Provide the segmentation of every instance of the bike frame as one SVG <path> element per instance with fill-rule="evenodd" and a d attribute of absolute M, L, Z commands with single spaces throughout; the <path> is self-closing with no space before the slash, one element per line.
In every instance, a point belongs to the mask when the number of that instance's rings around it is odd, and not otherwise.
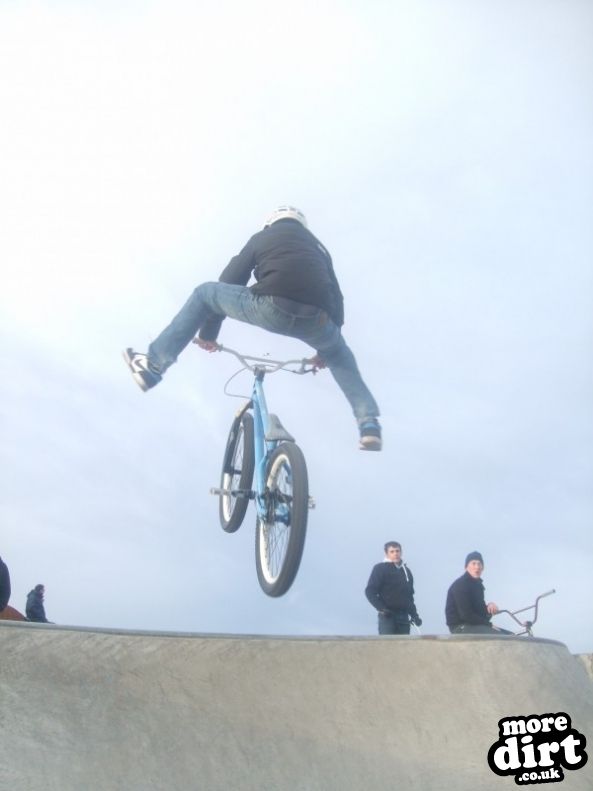
<path fill-rule="evenodd" d="M 240 415 L 249 409 L 253 409 L 254 421 L 254 498 L 258 516 L 265 522 L 268 515 L 266 510 L 268 506 L 265 499 L 267 459 L 281 441 L 295 441 L 285 430 L 282 437 L 269 439 L 273 427 L 264 392 L 263 382 L 266 374 L 275 372 L 283 369 L 296 374 L 305 374 L 316 370 L 314 361 L 307 359 L 280 361 L 243 355 L 227 347 L 220 345 L 217 350 L 233 354 L 241 363 L 243 367 L 255 374 L 251 397 L 238 414 Z M 276 503 L 274 513 L 275 521 L 282 521 L 288 524 L 290 516 L 289 507 L 284 503 Z M 299 366 L 296 370 L 287 366 Z M 278 428 L 282 428 L 278 421 Z"/>
<path fill-rule="evenodd" d="M 255 466 L 254 472 L 255 482 L 255 502 L 258 515 L 261 519 L 265 520 L 266 513 L 264 495 L 266 484 L 266 465 L 268 456 L 278 444 L 277 440 L 266 440 L 270 424 L 269 414 L 263 386 L 263 381 L 266 371 L 260 368 L 256 368 L 251 403 L 254 415 L 254 444 Z M 288 519 L 288 511 L 284 509 L 286 513 L 277 515 L 285 521 Z"/>

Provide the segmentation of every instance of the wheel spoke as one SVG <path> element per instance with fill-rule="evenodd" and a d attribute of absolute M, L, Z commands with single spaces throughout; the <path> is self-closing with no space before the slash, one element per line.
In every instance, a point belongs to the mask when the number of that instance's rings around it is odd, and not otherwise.
<path fill-rule="evenodd" d="M 280 595 L 286 591 L 294 578 L 302 553 L 306 528 L 306 510 L 304 506 L 308 498 L 306 475 L 306 469 L 301 451 L 293 445 L 279 447 L 270 459 L 266 484 L 266 519 L 258 518 L 257 541 L 256 541 L 258 572 L 262 586 L 269 595 Z M 294 462 L 298 465 L 298 479 L 296 478 L 293 467 Z"/>

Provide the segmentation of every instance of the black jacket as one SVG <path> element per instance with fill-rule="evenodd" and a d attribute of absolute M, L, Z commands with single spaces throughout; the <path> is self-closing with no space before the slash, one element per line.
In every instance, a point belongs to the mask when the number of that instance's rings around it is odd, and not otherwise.
<path fill-rule="evenodd" d="M 299 222 L 291 219 L 282 219 L 253 235 L 238 255 L 231 259 L 219 278 L 220 282 L 246 286 L 252 274 L 257 282 L 249 288 L 256 294 L 286 298 L 303 304 L 315 306 L 325 311 L 337 326 L 342 326 L 344 322 L 343 297 L 334 271 L 330 254 L 314 235 Z M 205 340 L 216 340 L 223 318 L 216 316 L 206 321 L 198 335 Z"/>
<path fill-rule="evenodd" d="M 9 601 L 11 593 L 11 588 L 10 577 L 8 568 L 0 557 L 0 611 L 2 611 L 7 605 Z"/>
<path fill-rule="evenodd" d="M 490 624 L 491 617 L 487 610 L 484 594 L 484 584 L 480 578 L 474 578 L 466 571 L 463 575 L 454 581 L 448 590 L 445 611 L 447 624 L 450 628 L 464 624 Z"/>
<path fill-rule="evenodd" d="M 417 616 L 416 606 L 414 602 L 414 596 L 413 575 L 409 568 L 403 563 L 399 566 L 391 562 L 385 561 L 374 565 L 365 592 L 367 598 L 373 607 L 380 611 L 386 611 L 396 613 L 404 613 L 413 617 Z"/>
<path fill-rule="evenodd" d="M 47 623 L 49 622 L 46 616 L 43 601 L 43 595 L 34 589 L 27 595 L 26 610 L 26 615 L 29 621 Z"/>

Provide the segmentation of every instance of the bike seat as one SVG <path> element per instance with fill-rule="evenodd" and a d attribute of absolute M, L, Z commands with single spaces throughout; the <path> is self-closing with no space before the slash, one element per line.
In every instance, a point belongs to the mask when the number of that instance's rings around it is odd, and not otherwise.
<path fill-rule="evenodd" d="M 269 426 L 265 436 L 265 439 L 269 441 L 287 441 L 294 442 L 295 440 L 293 436 L 283 427 L 280 420 L 276 414 L 268 414 L 269 422 Z"/>

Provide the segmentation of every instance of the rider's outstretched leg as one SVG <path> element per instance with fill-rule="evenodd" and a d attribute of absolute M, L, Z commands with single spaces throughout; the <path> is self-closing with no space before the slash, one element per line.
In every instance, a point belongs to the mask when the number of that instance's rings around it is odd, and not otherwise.
<path fill-rule="evenodd" d="M 339 328 L 321 311 L 319 316 L 304 323 L 300 323 L 293 334 L 316 349 L 319 355 L 327 364 L 335 380 L 350 404 L 359 427 L 361 449 L 370 450 L 381 450 L 382 445 L 381 428 L 378 420 L 379 408 L 372 394 L 363 380 L 354 356 L 343 337 Z"/>
<path fill-rule="evenodd" d="M 222 321 L 226 316 L 250 323 L 258 323 L 259 300 L 247 287 L 217 282 L 208 282 L 197 287 L 172 321 L 149 346 L 147 355 L 139 353 L 130 348 L 125 350 L 124 357 L 136 381 L 143 390 L 147 390 L 160 382 L 163 374 L 176 360 L 178 356 L 206 323 L 213 339 L 217 336 Z"/>
<path fill-rule="evenodd" d="M 352 352 L 344 340 L 340 333 L 339 340 L 336 345 L 327 349 L 319 349 L 320 356 L 325 360 L 334 378 L 351 405 L 359 426 L 360 442 L 361 449 L 379 451 L 382 447 L 381 427 L 378 420 L 379 410 L 377 403 L 363 380 Z"/>

